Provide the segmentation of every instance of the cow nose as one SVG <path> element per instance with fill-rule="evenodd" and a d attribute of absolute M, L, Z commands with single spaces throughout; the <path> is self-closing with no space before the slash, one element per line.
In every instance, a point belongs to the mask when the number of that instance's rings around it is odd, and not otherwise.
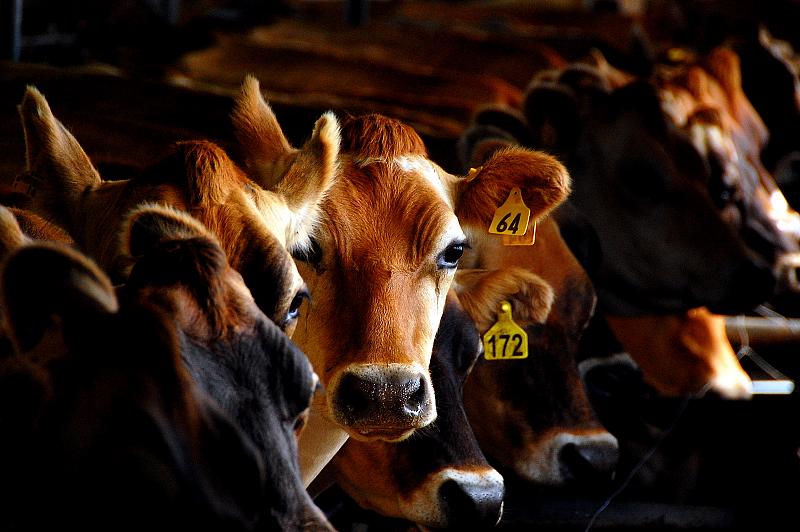
<path fill-rule="evenodd" d="M 432 388 L 429 376 L 416 366 L 396 364 L 379 365 L 366 364 L 348 368 L 339 380 L 333 391 L 333 405 L 334 415 L 346 426 L 351 427 L 364 436 L 385 439 L 394 439 L 409 431 L 426 425 L 434 419 L 436 414 Z"/>
<path fill-rule="evenodd" d="M 444 482 L 439 489 L 440 498 L 446 511 L 448 528 L 467 529 L 491 528 L 497 525 L 502 517 L 504 492 L 502 483 L 498 484 L 493 482 L 485 483 L 470 481 L 470 479 L 462 480 L 451 479 Z"/>
<path fill-rule="evenodd" d="M 618 446 L 615 442 L 604 439 L 588 439 L 565 443 L 559 451 L 558 455 L 563 477 L 566 482 L 601 481 L 611 480 L 611 475 L 616 467 L 619 456 Z"/>

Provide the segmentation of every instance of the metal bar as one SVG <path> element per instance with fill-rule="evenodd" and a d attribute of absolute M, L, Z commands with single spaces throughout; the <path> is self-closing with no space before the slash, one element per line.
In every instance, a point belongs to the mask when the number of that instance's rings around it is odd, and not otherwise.
<path fill-rule="evenodd" d="M 791 344 L 800 343 L 800 319 L 747 317 L 741 316 L 725 316 L 726 334 L 731 342 L 738 345 L 746 342 L 753 346 L 779 344 L 784 343 Z"/>
<path fill-rule="evenodd" d="M 22 13 L 23 5 L 22 0 L 0 0 L 0 17 L 2 17 L 2 49 L 0 53 L 5 60 L 19 61 L 21 55 L 22 41 L 22 35 L 21 31 L 22 23 Z"/>

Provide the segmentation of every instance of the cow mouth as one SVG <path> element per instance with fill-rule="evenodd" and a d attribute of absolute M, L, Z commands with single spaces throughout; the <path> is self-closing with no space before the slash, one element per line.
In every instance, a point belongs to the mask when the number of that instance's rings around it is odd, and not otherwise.
<path fill-rule="evenodd" d="M 363 441 L 374 441 L 378 440 L 393 443 L 401 441 L 407 438 L 413 433 L 415 429 L 403 428 L 394 429 L 388 428 L 359 428 L 353 427 L 349 431 L 355 439 Z"/>

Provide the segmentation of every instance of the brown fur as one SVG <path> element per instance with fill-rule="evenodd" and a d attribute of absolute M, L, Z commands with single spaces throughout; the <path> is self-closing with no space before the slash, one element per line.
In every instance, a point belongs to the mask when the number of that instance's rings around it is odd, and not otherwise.
<path fill-rule="evenodd" d="M 475 323 L 480 332 L 486 332 L 497 319 L 500 302 L 508 299 L 512 307 L 512 315 L 515 322 L 522 327 L 532 323 L 542 323 L 546 321 L 553 303 L 554 293 L 549 284 L 536 274 L 522 268 L 514 267 L 508 269 L 491 271 L 481 270 L 461 270 L 457 272 L 454 286 L 464 309 Z"/>
<path fill-rule="evenodd" d="M 459 198 L 457 215 L 464 223 L 482 226 L 488 229 L 497 208 L 504 203 L 513 187 L 519 187 L 525 204 L 531 211 L 531 220 L 544 217 L 567 197 L 570 191 L 570 177 L 565 167 L 554 158 L 541 152 L 520 148 L 509 147 L 494 152 L 490 159 L 480 168 L 476 176 L 461 183 L 458 190 Z"/>
<path fill-rule="evenodd" d="M 176 144 L 168 155 L 136 178 L 122 181 L 102 181 L 79 144 L 52 114 L 43 96 L 35 89 L 29 87 L 20 109 L 28 147 L 29 172 L 37 176 L 39 189 L 32 197 L 32 208 L 47 219 L 60 223 L 101 266 L 119 280 L 126 276 L 131 263 L 118 239 L 124 214 L 139 204 L 153 201 L 188 210 L 213 232 L 220 241 L 232 266 L 241 272 L 265 312 L 290 333 L 295 321 L 286 321 L 292 300 L 303 288 L 303 283 L 292 262 L 287 247 L 307 245 L 307 232 L 316 222 L 317 204 L 336 171 L 332 159 L 338 151 L 338 127 L 334 118 L 325 119 L 306 148 L 296 151 L 293 163 L 272 190 L 263 189 L 242 172 L 219 146 L 207 141 L 189 141 Z M 264 115 L 248 116 L 257 125 Z M 322 190 L 306 190 L 321 184 Z M 308 175 L 323 176 L 318 179 L 307 179 Z M 251 96 L 246 85 L 244 98 Z"/>
<path fill-rule="evenodd" d="M 723 373 L 737 374 L 741 383 L 749 382 L 749 378 L 740 365 L 726 335 L 724 321 L 721 316 L 712 314 L 706 308 L 697 308 L 682 315 L 646 316 L 637 318 L 607 317 L 608 322 L 616 337 L 642 370 L 645 380 L 660 392 L 668 396 L 689 395 L 704 391 L 704 387 L 713 379 Z"/>
<path fill-rule="evenodd" d="M 412 128 L 396 120 L 392 120 L 377 114 L 351 117 L 342 123 L 342 151 L 350 154 L 355 158 L 359 159 L 380 158 L 389 159 L 409 154 L 427 156 L 427 151 L 421 138 Z"/>

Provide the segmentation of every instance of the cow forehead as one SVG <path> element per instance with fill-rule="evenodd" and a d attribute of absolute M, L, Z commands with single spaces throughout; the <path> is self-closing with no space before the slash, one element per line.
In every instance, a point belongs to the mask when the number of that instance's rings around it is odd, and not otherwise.
<path fill-rule="evenodd" d="M 390 159 L 370 158 L 350 161 L 343 169 L 342 175 L 330 192 L 323 206 L 322 229 L 334 242 L 342 256 L 376 255 L 383 260 L 396 260 L 414 263 L 424 260 L 432 253 L 438 253 L 451 242 L 466 238 L 453 210 L 451 201 L 434 165 L 423 157 L 410 155 Z"/>

